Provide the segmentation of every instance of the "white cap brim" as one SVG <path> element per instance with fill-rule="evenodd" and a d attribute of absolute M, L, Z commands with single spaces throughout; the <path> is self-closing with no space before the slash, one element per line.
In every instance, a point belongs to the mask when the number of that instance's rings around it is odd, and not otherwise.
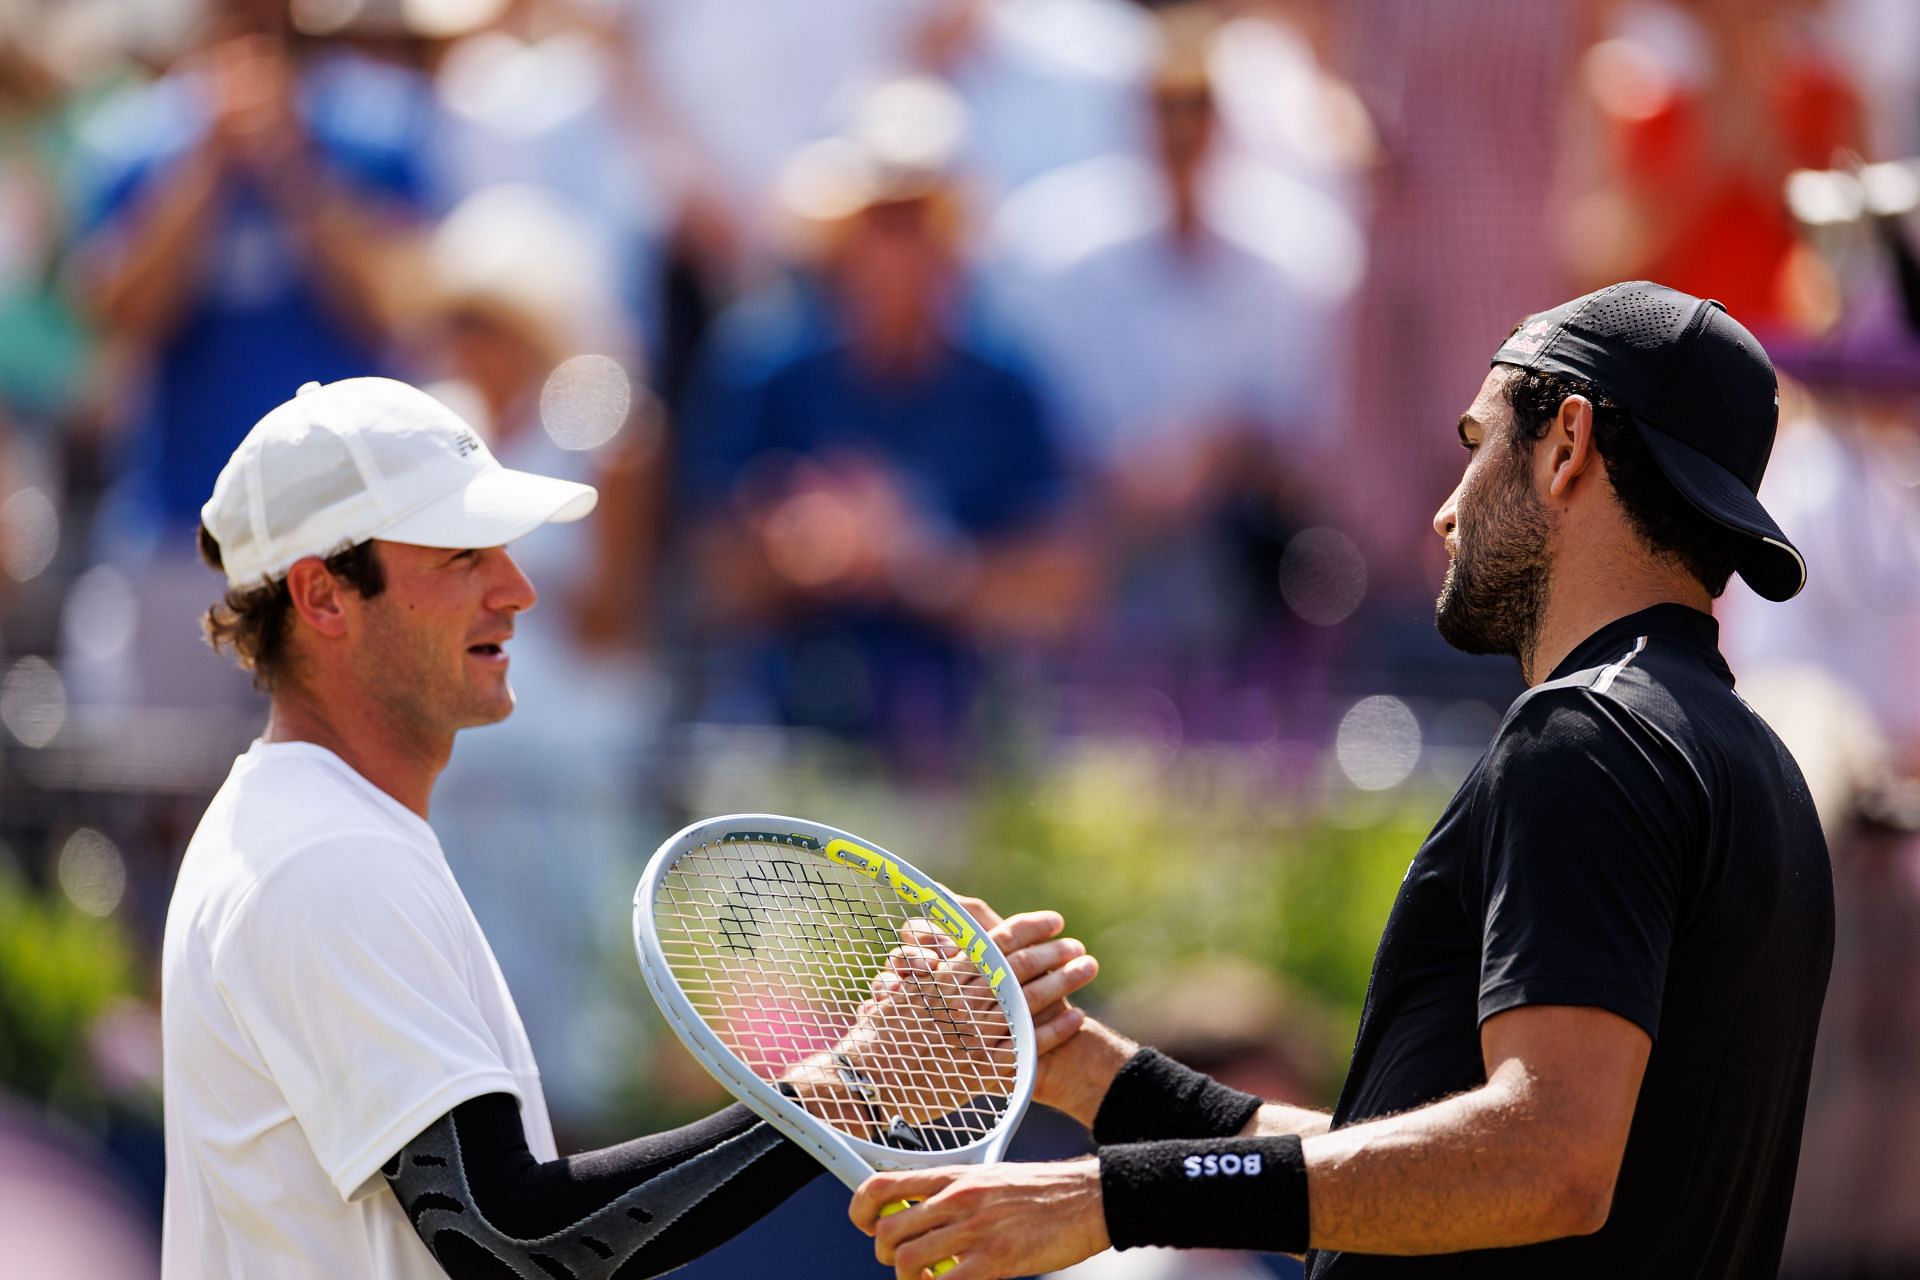
<path fill-rule="evenodd" d="M 485 548 L 510 543 L 544 524 L 574 522 L 591 513 L 597 502 L 598 492 L 589 485 L 503 468 L 482 472 L 461 487 L 375 532 L 372 536 L 386 541 L 449 549 Z"/>

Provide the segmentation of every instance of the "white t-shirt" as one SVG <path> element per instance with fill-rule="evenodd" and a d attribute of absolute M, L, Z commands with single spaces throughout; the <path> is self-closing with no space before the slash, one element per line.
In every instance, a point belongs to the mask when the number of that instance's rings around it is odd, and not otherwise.
<path fill-rule="evenodd" d="M 463 1100 L 498 1091 L 517 1096 L 529 1148 L 541 1161 L 557 1158 L 544 1098 L 526 1034 L 491 951 L 450 872 L 432 828 L 325 749 L 309 743 L 256 744 L 237 761 L 188 846 L 168 912 L 162 964 L 166 1185 L 162 1274 L 170 1280 L 338 1276 L 439 1280 L 443 1275 L 381 1177 L 380 1166 L 421 1130 Z"/>

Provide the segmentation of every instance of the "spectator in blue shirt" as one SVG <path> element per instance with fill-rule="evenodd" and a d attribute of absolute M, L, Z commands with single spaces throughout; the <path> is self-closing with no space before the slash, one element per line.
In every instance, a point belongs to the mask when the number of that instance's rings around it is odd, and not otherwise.
<path fill-rule="evenodd" d="M 82 241 L 79 250 L 82 291 L 105 330 L 145 358 L 149 382 L 129 424 L 126 497 L 152 533 L 191 532 L 213 476 L 252 422 L 302 383 L 377 372 L 392 319 L 388 295 L 404 281 L 400 261 L 424 188 L 421 154 L 431 100 L 415 72 L 321 45 L 301 63 L 275 7 L 228 0 L 221 35 L 160 80 L 106 106 L 85 130 L 80 161 Z"/>
<path fill-rule="evenodd" d="M 286 29 L 287 5 L 269 0 L 222 0 L 213 38 L 158 81 L 108 102 L 83 128 L 76 172 L 79 237 L 73 261 L 82 299 L 105 335 L 142 373 L 125 406 L 107 466 L 107 493 L 96 526 L 96 553 L 134 571 L 138 633 L 100 699 L 137 705 L 236 706 L 251 701 L 245 682 L 200 643 L 197 616 L 202 572 L 192 549 L 199 508 L 225 459 L 257 418 L 306 382 L 386 372 L 382 355 L 416 284 L 414 261 L 433 99 L 418 71 L 358 53 L 341 41 L 298 38 Z"/>
<path fill-rule="evenodd" d="M 1335 200 L 1249 156 L 1219 115 L 1212 63 L 1222 40 L 1202 6 L 1180 6 L 1162 21 L 1166 43 L 1142 101 L 1153 124 L 1151 157 L 1110 156 L 1058 171 L 1010 198 L 999 215 L 999 274 L 1041 354 L 1076 468 L 1086 478 L 1101 546 L 1113 568 L 1114 590 L 1076 668 L 1095 683 L 1156 686 L 1173 695 L 1187 733 L 1237 735 L 1247 690 L 1279 691 L 1283 706 L 1316 642 L 1286 611 L 1276 588 L 1284 546 L 1317 514 L 1313 458 L 1324 453 L 1344 294 L 1357 279 L 1360 230 Z"/>
<path fill-rule="evenodd" d="M 892 157 L 881 144 L 842 142 L 810 154 L 795 183 L 823 228 L 818 297 L 742 343 L 726 325 L 683 424 L 683 504 L 700 520 L 692 548 L 699 589 L 717 639 L 753 632 L 749 646 L 708 647 L 736 667 L 717 692 L 721 708 L 834 730 L 898 748 L 950 744 L 967 714 L 983 643 L 1049 636 L 1071 624 L 1081 598 L 1086 567 L 1067 523 L 1063 465 L 1031 381 L 964 321 L 964 277 L 956 255 L 958 205 L 936 162 Z"/>

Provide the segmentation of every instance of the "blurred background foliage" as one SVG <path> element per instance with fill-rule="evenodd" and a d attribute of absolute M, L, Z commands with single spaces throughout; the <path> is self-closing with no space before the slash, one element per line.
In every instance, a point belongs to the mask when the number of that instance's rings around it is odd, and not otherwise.
<path fill-rule="evenodd" d="M 35 888 L 12 863 L 0 858 L 0 1075 L 17 1095 L 51 1104 L 70 1115 L 84 1116 L 101 1108 L 107 1094 L 91 1060 L 92 1032 L 105 1013 L 136 995 L 138 970 L 130 937 L 121 921 L 87 914 L 56 888 Z"/>
<path fill-rule="evenodd" d="M 1159 1026 L 1128 1024 L 1139 998 L 1155 994 L 1225 963 L 1246 963 L 1272 976 L 1284 1001 L 1289 1055 L 1304 1065 L 1312 1102 L 1330 1106 L 1337 1094 L 1368 980 L 1373 951 L 1403 874 L 1448 794 L 1431 776 L 1388 792 L 1363 792 L 1323 778 L 1287 782 L 1259 752 L 1191 748 L 1170 755 L 1140 744 L 1094 741 L 1015 768 L 1003 764 L 972 788 L 911 791 L 819 760 L 758 769 L 723 751 L 733 763 L 692 786 L 698 814 L 768 810 L 825 822 L 867 837 L 946 879 L 955 892 L 983 897 L 1000 912 L 1056 909 L 1101 962 L 1101 975 L 1083 1001 L 1135 1035 L 1152 1036 Z M 632 1076 L 620 1110 L 635 1124 L 690 1116 L 721 1099 L 647 1007 L 630 1050 L 645 1056 L 649 1069 Z M 613 985 L 632 988 L 636 1005 L 646 1006 L 622 923 L 607 950 Z"/>
<path fill-rule="evenodd" d="M 1356 1018 L 1364 995 L 1373 948 L 1402 875 L 1435 810 L 1428 797 L 1336 797 L 1328 804 L 1303 807 L 1295 796 L 1208 793 L 1217 789 L 1250 792 L 1259 784 L 1249 771 L 1176 765 L 1174 777 L 1153 777 L 1146 763 L 1123 752 L 1102 752 L 1048 775 L 1012 780 L 990 791 L 978 815 L 967 891 L 978 892 L 1004 910 L 1050 907 L 1061 911 L 1102 962 L 1102 985 L 1123 988 L 1209 956 L 1232 953 L 1269 966 L 1304 991 Z"/>

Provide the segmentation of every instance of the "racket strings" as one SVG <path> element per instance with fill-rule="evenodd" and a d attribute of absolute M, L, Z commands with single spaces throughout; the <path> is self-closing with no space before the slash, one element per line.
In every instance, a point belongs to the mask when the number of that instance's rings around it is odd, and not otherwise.
<path fill-rule="evenodd" d="M 984 1139 L 999 1123 L 1014 1085 L 1017 1057 L 1006 1014 L 978 968 L 890 886 L 811 853 L 770 842 L 707 843 L 683 855 L 660 882 L 652 905 L 662 951 L 687 1001 L 734 1055 L 768 1082 L 831 1076 L 843 1101 L 816 1114 L 855 1137 L 890 1145 L 950 1151 Z"/>

